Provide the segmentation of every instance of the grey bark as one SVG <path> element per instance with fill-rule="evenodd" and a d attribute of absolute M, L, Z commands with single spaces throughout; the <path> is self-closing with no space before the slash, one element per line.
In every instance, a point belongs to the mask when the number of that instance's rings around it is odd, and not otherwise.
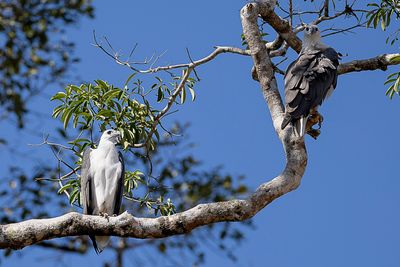
<path fill-rule="evenodd" d="M 284 130 L 280 129 L 284 111 L 283 102 L 278 91 L 274 70 L 270 57 L 268 47 L 262 42 L 258 27 L 257 20 L 259 15 L 272 26 L 289 45 L 298 53 L 301 49 L 301 41 L 292 30 L 289 24 L 274 13 L 274 1 L 270 2 L 256 3 L 248 3 L 241 11 L 242 26 L 259 79 L 261 90 L 268 107 L 276 133 L 282 143 L 286 156 L 286 165 L 282 173 L 268 182 L 260 185 L 257 190 L 244 200 L 233 200 L 215 203 L 201 204 L 186 211 L 169 216 L 164 216 L 156 218 L 137 218 L 126 212 L 116 217 L 110 217 L 109 220 L 98 216 L 85 215 L 74 212 L 50 219 L 31 220 L 5 225 L 0 225 L 0 248 L 19 249 L 42 241 L 60 237 L 84 235 L 109 235 L 144 239 L 149 238 L 160 238 L 187 233 L 198 227 L 214 223 L 228 221 L 242 221 L 250 218 L 274 200 L 298 187 L 307 165 L 307 154 L 303 138 L 299 138 L 292 134 L 292 128 L 288 127 Z M 396 55 L 383 55 L 368 60 L 354 61 L 341 65 L 339 70 L 341 74 L 363 70 L 384 69 L 389 65 L 397 64 L 390 60 Z M 216 52 L 202 60 L 206 62 L 213 59 L 217 54 L 229 52 L 230 48 L 217 48 Z M 245 54 L 249 53 L 239 50 L 234 53 Z M 189 69 L 195 68 L 192 64 Z"/>

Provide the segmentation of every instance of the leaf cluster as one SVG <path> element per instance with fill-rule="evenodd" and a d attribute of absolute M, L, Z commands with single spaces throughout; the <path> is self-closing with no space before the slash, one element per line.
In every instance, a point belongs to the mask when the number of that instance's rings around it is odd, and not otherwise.
<path fill-rule="evenodd" d="M 372 8 L 367 15 L 367 27 L 372 27 L 376 29 L 379 25 L 384 32 L 390 25 L 393 17 L 397 22 L 400 17 L 400 0 L 381 0 L 379 4 L 377 3 L 371 3 L 367 5 Z M 389 86 L 386 92 L 386 94 L 391 100 L 395 94 L 399 95 L 400 73 L 399 71 L 394 73 L 390 74 L 384 84 Z M 395 32 L 386 39 L 386 43 L 393 45 L 399 40 L 400 29 L 396 29 Z M 393 62 L 400 62 L 400 57 L 395 57 L 390 60 Z"/>

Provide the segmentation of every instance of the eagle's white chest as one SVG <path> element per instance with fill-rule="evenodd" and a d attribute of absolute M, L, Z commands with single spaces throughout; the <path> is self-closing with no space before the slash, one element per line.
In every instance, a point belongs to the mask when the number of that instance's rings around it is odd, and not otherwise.
<path fill-rule="evenodd" d="M 93 199 L 96 203 L 95 208 L 96 213 L 102 212 L 103 213 L 113 214 L 118 184 L 118 180 L 121 175 L 122 169 L 122 165 L 119 159 L 117 150 L 113 144 L 108 144 L 106 145 L 100 146 L 92 151 L 90 155 L 90 173 L 93 178 Z"/>

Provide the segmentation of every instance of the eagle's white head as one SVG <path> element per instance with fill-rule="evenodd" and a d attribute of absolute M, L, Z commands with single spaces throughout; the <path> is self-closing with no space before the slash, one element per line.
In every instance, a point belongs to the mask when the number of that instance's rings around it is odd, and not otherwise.
<path fill-rule="evenodd" d="M 304 29 L 303 52 L 305 50 L 310 50 L 326 48 L 326 44 L 325 46 L 321 41 L 321 35 L 320 30 L 319 30 L 317 25 L 306 25 Z"/>
<path fill-rule="evenodd" d="M 99 145 L 103 144 L 110 143 L 110 142 L 115 145 L 116 144 L 120 141 L 121 135 L 121 134 L 119 131 L 111 129 L 108 129 L 103 132 L 103 133 L 100 140 Z"/>

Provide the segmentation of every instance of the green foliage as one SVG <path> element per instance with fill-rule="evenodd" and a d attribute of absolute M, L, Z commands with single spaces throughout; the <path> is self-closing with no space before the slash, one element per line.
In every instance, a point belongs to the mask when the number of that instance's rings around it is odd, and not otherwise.
<path fill-rule="evenodd" d="M 380 4 L 374 3 L 367 4 L 372 8 L 367 15 L 367 27 L 372 27 L 376 29 L 379 25 L 384 32 L 391 23 L 393 16 L 397 21 L 400 17 L 400 12 L 399 14 L 400 6 L 400 0 L 381 0 Z M 384 84 L 389 86 L 386 92 L 386 94 L 391 100 L 395 94 L 399 95 L 400 72 L 396 72 L 391 74 L 390 74 Z M 386 42 L 391 45 L 398 41 L 399 37 L 400 29 L 396 29 L 393 35 L 387 37 Z M 400 57 L 395 57 L 390 60 L 393 62 L 400 62 Z"/>
<path fill-rule="evenodd" d="M 149 174 L 148 166 L 149 160 L 145 153 L 131 153 L 125 158 L 127 167 L 131 166 L 145 170 L 144 172 L 136 171 L 127 171 L 125 182 L 125 193 L 124 208 L 136 216 L 166 216 L 178 211 L 185 210 L 197 204 L 224 200 L 246 196 L 248 190 L 242 177 L 235 177 L 224 173 L 221 168 L 205 169 L 197 159 L 192 156 L 192 145 L 185 143 L 181 138 L 172 143 L 169 138 L 162 136 L 156 150 L 152 151 L 150 156 L 154 166 L 152 171 L 155 176 Z M 59 187 L 59 182 L 60 177 L 65 187 L 58 189 L 61 194 L 68 192 L 71 197 L 74 188 L 79 188 L 79 177 L 77 173 L 69 177 L 61 178 L 58 168 L 42 168 L 33 173 L 25 173 L 14 167 L 10 176 L 3 179 L 4 185 L 0 192 L 0 223 L 9 223 L 34 218 L 43 218 L 55 216 L 72 210 L 63 197 L 53 197 Z M 111 252 L 115 247 L 119 252 L 121 242 L 126 242 L 126 254 L 130 253 L 129 249 L 135 249 L 136 254 L 146 253 L 146 247 L 160 252 L 159 257 L 163 257 L 167 260 L 173 259 L 177 253 L 186 255 L 187 261 L 193 261 L 198 265 L 205 260 L 204 244 L 215 243 L 216 251 L 220 251 L 233 260 L 237 256 L 232 252 L 244 239 L 243 226 L 247 224 L 237 224 L 223 223 L 206 227 L 187 235 L 141 243 L 134 239 L 126 239 L 120 240 L 108 248 Z M 92 252 L 90 244 L 85 236 L 58 239 L 47 242 L 47 249 L 68 247 L 68 253 L 88 254 Z M 170 129 L 171 133 L 184 133 L 186 127 L 177 125 Z M 66 152 L 64 160 L 76 161 L 76 156 Z M 70 172 L 69 168 L 61 165 L 61 173 Z M 68 139 L 73 139 L 61 130 L 60 135 Z M 12 255 L 12 250 L 3 252 L 5 257 Z M 130 190 L 126 187 L 131 181 Z M 74 204 L 79 204 L 77 198 Z M 151 261 L 147 265 L 152 266 Z"/>
<path fill-rule="evenodd" d="M 86 83 L 79 86 L 73 85 L 66 86 L 65 90 L 57 93 L 50 99 L 59 103 L 53 110 L 53 117 L 58 118 L 62 121 L 64 129 L 76 128 L 80 130 L 79 136 L 67 143 L 72 146 L 67 149 L 72 152 L 77 159 L 75 165 L 80 166 L 82 162 L 83 151 L 88 147 L 95 146 L 92 139 L 83 138 L 84 134 L 90 137 L 93 130 L 98 129 L 102 132 L 109 128 L 118 129 L 122 134 L 121 144 L 126 154 L 135 154 L 132 148 L 144 147 L 147 154 L 156 149 L 161 139 L 159 129 L 162 122 L 163 116 L 167 115 L 167 111 L 174 105 L 183 105 L 187 98 L 187 90 L 193 102 L 196 98 L 194 88 L 196 80 L 189 77 L 183 81 L 185 69 L 182 76 L 171 76 L 171 81 L 165 82 L 160 76 L 154 76 L 149 89 L 145 89 L 146 83 L 142 80 L 137 78 L 138 74 L 136 72 L 129 76 L 123 88 L 116 87 L 102 80 L 97 80 L 93 83 Z M 175 213 L 175 206 L 169 198 L 164 199 L 165 192 L 156 195 L 152 194 L 148 180 L 145 180 L 143 172 L 139 170 L 131 171 L 127 169 L 124 181 L 125 197 L 129 200 L 139 203 L 139 207 L 146 207 L 156 215 L 169 215 Z M 67 195 L 71 204 L 79 204 L 79 177 L 77 176 L 67 181 L 61 181 L 58 193 Z"/>
<path fill-rule="evenodd" d="M 27 98 L 42 91 L 44 86 L 63 76 L 68 69 L 70 64 L 78 60 L 71 56 L 74 44 L 66 41 L 61 37 L 64 33 L 65 25 L 76 24 L 82 16 L 93 16 L 93 8 L 90 0 L 78 0 L 74 1 L 60 0 L 45 1 L 37 0 L 9 0 L 0 2 L 0 105 L 8 112 L 17 116 L 19 127 L 23 127 L 23 116 L 26 111 L 26 104 Z"/>
<path fill-rule="evenodd" d="M 167 100 L 168 101 L 181 80 L 181 77 L 173 77 L 173 81 L 168 86 L 160 77 L 155 77 L 156 82 L 151 87 L 148 91 L 145 91 L 143 81 L 139 79 L 133 82 L 133 87 L 128 89 L 128 84 L 136 73 L 128 78 L 123 89 L 115 87 L 102 80 L 96 80 L 94 84 L 83 84 L 79 86 L 71 85 L 67 86 L 64 92 L 58 92 L 51 99 L 62 103 L 53 110 L 53 117 L 60 117 L 65 129 L 66 129 L 71 121 L 74 128 L 78 127 L 85 131 L 93 129 L 95 123 L 99 123 L 100 130 L 103 131 L 108 128 L 118 129 L 122 134 L 122 143 L 124 150 L 139 144 L 144 144 L 151 150 L 155 149 L 156 143 L 160 139 L 160 134 L 156 124 L 158 124 L 161 118 L 158 118 L 160 111 L 152 106 L 147 97 L 155 91 L 158 104 Z M 193 88 L 196 81 L 192 78 L 188 78 L 185 85 L 180 94 L 180 100 L 179 104 L 184 104 L 186 99 L 186 90 L 189 89 L 193 102 L 195 99 L 195 93 Z M 90 140 L 84 139 L 78 139 L 71 142 L 74 144 L 84 143 L 80 148 L 80 153 L 85 145 Z M 153 134 L 156 139 L 153 139 Z"/>
<path fill-rule="evenodd" d="M 74 128 L 79 127 L 85 130 L 92 129 L 95 122 L 99 122 L 100 131 L 103 131 L 108 128 L 113 128 L 121 130 L 123 141 L 123 145 L 125 149 L 132 145 L 146 141 L 153 125 L 157 111 L 150 106 L 149 102 L 145 99 L 141 102 L 131 97 L 132 95 L 139 94 L 138 90 L 141 90 L 141 81 L 139 80 L 135 83 L 136 87 L 131 90 L 117 88 L 101 80 L 97 80 L 94 84 L 83 84 L 79 86 L 71 85 L 66 88 L 65 92 L 59 92 L 51 98 L 62 103 L 54 109 L 53 117 L 60 117 L 65 129 L 66 129 L 71 121 Z M 157 131 L 154 136 L 159 136 Z"/>
<path fill-rule="evenodd" d="M 388 26 L 390 25 L 392 18 L 393 15 L 395 15 L 396 19 L 399 19 L 399 15 L 398 11 L 400 7 L 400 1 L 396 0 L 382 0 L 380 4 L 375 3 L 371 3 L 367 5 L 372 8 L 368 13 L 367 16 L 367 27 L 371 27 L 377 28 L 379 24 L 381 28 L 381 29 L 385 31 Z M 395 40 L 396 39 L 392 39 L 392 45 Z M 386 40 L 389 41 L 389 39 Z"/>
<path fill-rule="evenodd" d="M 386 82 L 383 84 L 388 85 L 390 85 L 386 92 L 386 94 L 391 100 L 395 94 L 399 95 L 400 76 L 400 72 L 396 72 L 391 74 L 387 77 L 387 78 Z M 397 57 L 391 60 L 395 61 L 399 61 L 400 59 L 400 57 Z"/>

